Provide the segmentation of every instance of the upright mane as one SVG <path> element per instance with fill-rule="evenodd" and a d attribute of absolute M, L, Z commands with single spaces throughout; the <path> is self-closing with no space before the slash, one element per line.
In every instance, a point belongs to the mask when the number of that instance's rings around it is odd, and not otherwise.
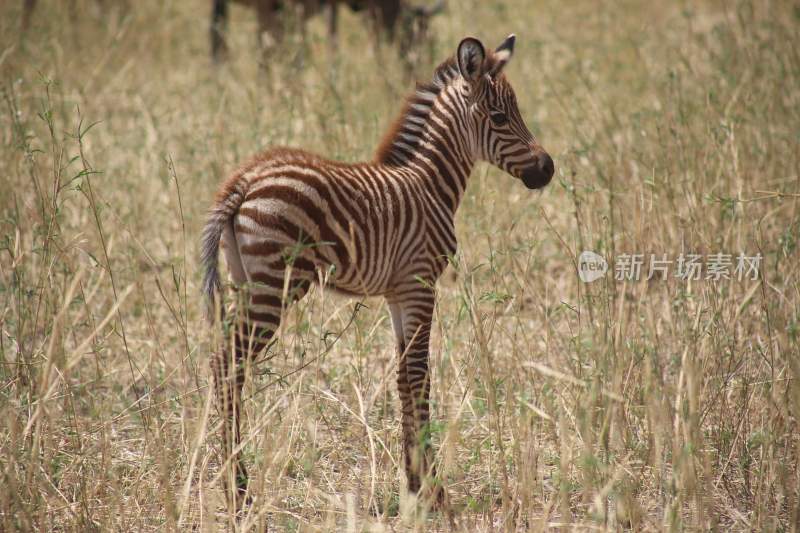
<path fill-rule="evenodd" d="M 415 151 L 420 139 L 420 135 L 429 117 L 434 102 L 441 91 L 460 76 L 455 58 L 451 57 L 439 65 L 435 70 L 431 82 L 418 84 L 416 90 L 407 98 L 404 106 L 398 117 L 386 133 L 377 150 L 375 158 L 375 163 L 394 165 L 400 165 L 407 161 Z"/>

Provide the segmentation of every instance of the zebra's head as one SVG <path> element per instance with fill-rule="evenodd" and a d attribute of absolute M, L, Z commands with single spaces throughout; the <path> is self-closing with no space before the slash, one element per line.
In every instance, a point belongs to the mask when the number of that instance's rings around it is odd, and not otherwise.
<path fill-rule="evenodd" d="M 514 91 L 503 73 L 503 69 L 512 56 L 516 37 L 512 34 L 504 40 L 494 52 L 487 53 L 479 40 L 469 37 L 462 40 L 458 47 L 456 57 L 459 71 L 464 80 L 469 105 L 468 112 L 474 124 L 476 156 L 521 179 L 528 188 L 535 189 L 543 187 L 549 183 L 554 173 L 554 164 L 552 158 L 538 143 L 523 121 L 519 111 Z"/>

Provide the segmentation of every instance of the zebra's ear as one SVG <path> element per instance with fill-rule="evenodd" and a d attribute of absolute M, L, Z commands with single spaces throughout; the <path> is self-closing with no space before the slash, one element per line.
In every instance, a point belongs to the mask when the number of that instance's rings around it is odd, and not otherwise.
<path fill-rule="evenodd" d="M 495 51 L 493 57 L 494 63 L 489 74 L 494 77 L 501 72 L 513 55 L 515 40 L 515 34 L 510 34 L 498 47 Z"/>
<path fill-rule="evenodd" d="M 467 80 L 471 82 L 478 80 L 483 73 L 483 65 L 485 58 L 485 50 L 483 44 L 478 40 L 471 37 L 467 37 L 460 42 L 457 51 L 457 61 L 459 70 L 462 76 Z"/>

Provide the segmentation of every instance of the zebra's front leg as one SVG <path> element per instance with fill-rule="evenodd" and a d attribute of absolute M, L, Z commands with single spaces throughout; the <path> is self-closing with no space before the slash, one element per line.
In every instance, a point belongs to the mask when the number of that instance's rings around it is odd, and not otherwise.
<path fill-rule="evenodd" d="M 403 327 L 403 312 L 401 306 L 396 303 L 390 303 L 389 305 L 395 337 L 398 362 L 397 386 L 401 405 L 401 419 L 404 461 L 408 490 L 414 493 L 418 492 L 421 485 L 416 466 L 412 459 L 414 455 L 413 451 L 416 443 L 416 423 L 414 413 L 414 403 L 412 399 L 411 392 L 406 373 L 406 344 Z"/>
<path fill-rule="evenodd" d="M 420 289 L 392 300 L 390 307 L 399 355 L 398 368 L 398 392 L 401 399 L 403 440 L 405 467 L 409 491 L 416 494 L 425 487 L 431 492 L 424 495 L 430 498 L 435 505 L 442 504 L 446 495 L 436 479 L 433 449 L 431 445 L 430 406 L 429 340 L 435 299 L 433 291 Z"/>

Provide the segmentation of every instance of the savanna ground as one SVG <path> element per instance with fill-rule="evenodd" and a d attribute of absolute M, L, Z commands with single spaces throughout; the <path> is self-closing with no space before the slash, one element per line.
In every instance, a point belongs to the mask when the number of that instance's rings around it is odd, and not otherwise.
<path fill-rule="evenodd" d="M 416 68 L 420 80 L 469 33 L 494 46 L 511 31 L 518 35 L 516 56 L 507 70 L 527 122 L 557 162 L 552 185 L 536 194 L 496 169 L 481 164 L 474 172 L 457 220 L 461 246 L 455 265 L 441 280 L 432 350 L 433 439 L 459 531 L 570 529 L 797 531 L 799 518 L 800 292 L 800 6 L 791 2 L 502 2 L 456 1 L 433 23 L 432 58 Z M 232 9 L 231 63 L 215 70 L 207 57 L 208 2 L 136 2 L 129 12 L 79 1 L 80 17 L 72 24 L 66 2 L 41 2 L 28 35 L 20 36 L 21 0 L 0 5 L 0 136 L 0 530 L 211 530 L 234 527 L 223 497 L 207 360 L 215 335 L 204 319 L 196 245 L 216 184 L 244 158 L 272 144 L 299 145 L 345 161 L 367 159 L 412 83 L 391 47 L 375 50 L 358 17 L 344 14 L 338 55 L 328 49 L 323 19 L 311 21 L 307 52 L 275 54 L 265 75 L 252 52 L 255 24 L 241 7 Z M 380 300 L 349 301 L 317 289 L 289 311 L 274 355 L 246 387 L 246 453 L 256 502 L 238 526 L 289 531 L 450 529 L 443 514 L 424 514 L 404 495 L 398 405 L 394 388 L 395 352 L 386 308 Z M 645 281 L 615 281 L 612 271 L 590 285 L 578 280 L 577 255 L 591 249 L 610 259 L 622 254 L 731 253 L 763 256 L 757 280 L 683 281 L 672 274 Z"/>

